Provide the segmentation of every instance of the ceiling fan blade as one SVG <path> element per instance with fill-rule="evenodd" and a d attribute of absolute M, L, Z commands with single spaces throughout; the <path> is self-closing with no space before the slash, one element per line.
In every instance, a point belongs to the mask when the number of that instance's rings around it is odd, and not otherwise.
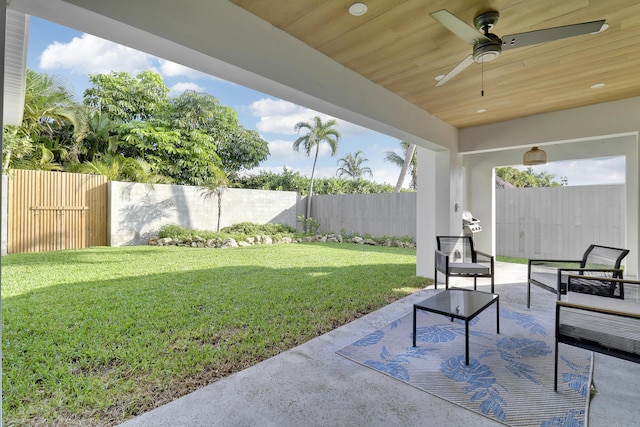
<path fill-rule="evenodd" d="M 470 55 L 467 57 L 455 67 L 440 80 L 435 84 L 435 87 L 443 86 L 446 82 L 460 73 L 469 66 L 474 63 L 473 57 L 474 56 Z"/>
<path fill-rule="evenodd" d="M 475 28 L 469 25 L 445 9 L 431 13 L 431 16 L 450 31 L 468 44 L 473 45 L 478 40 L 489 39 L 476 30 Z"/>
<path fill-rule="evenodd" d="M 601 30 L 605 20 L 595 21 L 551 28 L 503 36 L 502 39 L 503 44 L 502 49 L 505 50 L 558 40 L 561 39 L 597 32 Z"/>

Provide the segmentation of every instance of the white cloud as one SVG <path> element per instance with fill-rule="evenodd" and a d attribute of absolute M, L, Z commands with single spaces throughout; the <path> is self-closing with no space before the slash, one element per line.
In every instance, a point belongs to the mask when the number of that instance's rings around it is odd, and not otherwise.
<path fill-rule="evenodd" d="M 267 98 L 264 98 L 254 102 L 250 106 L 250 110 L 253 116 L 258 117 L 258 121 L 256 125 L 257 129 L 264 133 L 289 135 L 295 134 L 294 127 L 298 122 L 310 120 L 315 116 L 313 111 L 286 101 Z"/>
<path fill-rule="evenodd" d="M 165 76 L 170 77 L 174 77 L 183 76 L 188 77 L 193 79 L 206 78 L 211 77 L 199 71 L 197 71 L 187 67 L 168 60 L 160 59 L 160 73 Z"/>
<path fill-rule="evenodd" d="M 63 69 L 79 74 L 88 74 L 107 73 L 111 71 L 125 71 L 135 75 L 143 70 L 153 69 L 153 56 L 97 37 L 83 33 L 81 37 L 75 37 L 68 43 L 54 42 L 45 49 L 40 58 L 40 68 L 47 70 Z"/>
<path fill-rule="evenodd" d="M 45 49 L 40 58 L 40 68 L 47 70 L 66 70 L 76 74 L 89 74 L 108 73 L 112 71 L 125 72 L 135 75 L 142 71 L 149 70 L 157 72 L 166 77 L 178 77 L 183 76 L 192 79 L 208 78 L 216 79 L 203 73 L 168 60 L 158 58 L 149 54 L 85 33 L 78 37 L 74 37 L 69 43 L 54 42 Z"/>
<path fill-rule="evenodd" d="M 386 183 L 395 186 L 397 182 L 400 171 L 399 170 L 395 171 L 391 169 L 386 168 L 382 169 L 373 169 L 373 178 L 372 180 L 378 183 Z M 411 181 L 411 177 L 408 173 L 404 181 L 403 188 L 409 188 Z"/>
<path fill-rule="evenodd" d="M 305 109 L 295 104 L 282 100 L 267 98 L 262 98 L 252 103 L 250 107 L 253 114 L 258 117 L 278 115 L 286 115 L 295 114 Z"/>
<path fill-rule="evenodd" d="M 276 140 L 272 141 L 269 141 L 269 153 L 270 151 L 269 161 L 270 163 L 277 164 L 281 163 L 283 164 L 299 160 L 301 156 L 292 149 L 293 143 L 294 142 L 286 140 Z"/>
<path fill-rule="evenodd" d="M 206 90 L 194 82 L 179 82 L 172 86 L 171 86 L 169 94 L 172 97 L 180 95 L 186 90 L 193 90 L 197 92 L 203 92 Z"/>
<path fill-rule="evenodd" d="M 336 128 L 343 136 L 365 134 L 369 132 L 374 134 L 374 132 L 365 128 L 301 106 L 283 100 L 268 98 L 262 98 L 252 103 L 249 108 L 253 116 L 258 118 L 256 125 L 257 129 L 262 132 L 267 133 L 288 135 L 295 134 L 294 128 L 297 123 L 302 121 L 311 122 L 316 115 L 324 121 L 334 119 L 338 122 Z"/>

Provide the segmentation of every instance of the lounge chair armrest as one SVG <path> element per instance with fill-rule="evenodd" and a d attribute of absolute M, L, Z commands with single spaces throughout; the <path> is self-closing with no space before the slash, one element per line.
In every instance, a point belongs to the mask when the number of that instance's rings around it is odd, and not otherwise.
<path fill-rule="evenodd" d="M 528 262 L 528 280 L 531 280 L 535 274 L 541 274 L 547 276 L 555 275 L 558 271 L 558 269 L 565 268 L 580 268 L 581 264 L 581 260 L 566 260 L 534 259 L 530 259 Z"/>
<path fill-rule="evenodd" d="M 529 259 L 528 262 L 529 266 L 538 265 L 546 267 L 561 268 L 565 267 L 568 268 L 579 268 L 583 260 L 569 260 L 547 259 Z"/>
<path fill-rule="evenodd" d="M 584 294 L 580 294 L 579 298 L 575 298 L 571 301 L 556 301 L 557 306 L 587 311 L 625 317 L 635 318 L 640 319 L 640 304 L 633 302 L 632 304 L 621 300 L 622 304 L 611 303 L 615 301 L 605 297 Z"/>
<path fill-rule="evenodd" d="M 573 275 L 593 277 L 596 278 L 617 278 L 622 279 L 623 271 L 622 269 L 606 268 L 559 268 L 558 271 L 558 275 L 565 275 L 569 272 L 573 272 Z"/>
<path fill-rule="evenodd" d="M 437 250 L 435 252 L 435 267 L 437 271 L 439 271 L 444 274 L 447 274 L 448 272 L 449 257 L 444 252 Z"/>
<path fill-rule="evenodd" d="M 618 278 L 599 277 L 593 276 L 587 276 L 575 274 L 570 274 L 572 275 L 568 275 L 568 279 L 570 282 L 576 280 L 584 280 L 596 282 L 613 282 L 623 284 L 627 284 L 633 286 L 637 286 L 640 291 L 640 281 Z"/>

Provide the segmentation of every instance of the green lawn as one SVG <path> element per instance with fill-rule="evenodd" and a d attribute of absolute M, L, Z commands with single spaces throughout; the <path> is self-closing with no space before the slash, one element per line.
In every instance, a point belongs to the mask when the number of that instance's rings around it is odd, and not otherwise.
<path fill-rule="evenodd" d="M 317 243 L 262 246 L 228 250 L 158 247 L 97 248 L 73 251 L 10 255 L 2 258 L 2 285 L 3 425 L 47 424 L 54 425 L 112 425 L 149 410 L 324 333 L 428 285 L 428 280 L 415 277 L 415 251 L 405 249 Z"/>

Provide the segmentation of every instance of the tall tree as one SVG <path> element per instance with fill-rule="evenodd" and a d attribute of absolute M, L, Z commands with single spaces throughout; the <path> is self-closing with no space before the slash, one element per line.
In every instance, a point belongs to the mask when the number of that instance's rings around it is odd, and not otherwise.
<path fill-rule="evenodd" d="M 555 175 L 545 172 L 535 173 L 533 168 L 529 167 L 525 170 L 519 170 L 512 167 L 502 167 L 500 168 L 496 168 L 496 176 L 497 176 L 516 187 L 546 187 L 559 186 L 562 184 L 555 181 Z"/>
<path fill-rule="evenodd" d="M 368 159 L 364 157 L 364 154 L 360 149 L 353 154 L 348 153 L 341 159 L 338 162 L 339 167 L 336 173 L 339 177 L 345 176 L 355 179 L 362 179 L 364 174 L 369 174 L 370 178 L 373 176 L 371 168 L 366 166 L 362 167 L 363 163 L 368 161 Z"/>
<path fill-rule="evenodd" d="M 336 120 L 332 119 L 323 122 L 320 117 L 315 116 L 312 123 L 300 121 L 294 126 L 294 131 L 298 132 L 304 129 L 308 130 L 306 134 L 296 139 L 293 144 L 293 148 L 297 153 L 302 145 L 306 157 L 310 157 L 313 153 L 314 159 L 310 181 L 306 210 L 306 218 L 309 219 L 311 208 L 311 200 L 313 193 L 313 187 L 315 170 L 319 153 L 320 146 L 323 142 L 329 145 L 332 157 L 336 154 L 341 136 L 338 130 L 334 128 L 337 124 Z"/>
<path fill-rule="evenodd" d="M 220 104 L 216 98 L 209 94 L 186 90 L 179 96 L 171 99 L 171 108 L 168 113 L 170 125 L 174 128 L 188 130 L 190 134 L 201 132 L 209 137 L 221 162 L 221 166 L 227 176 L 234 179 L 241 170 L 255 168 L 269 156 L 268 142 L 261 138 L 257 132 L 246 129 L 239 124 L 236 111 Z"/>
<path fill-rule="evenodd" d="M 399 156 L 396 152 L 390 151 L 386 152 L 385 160 L 397 165 L 402 168 L 401 169 L 394 192 L 399 192 L 404 184 L 404 180 L 408 171 L 411 173 L 412 179 L 410 186 L 413 190 L 417 190 L 417 162 L 415 152 L 416 147 L 415 144 L 410 144 L 402 140 L 400 143 L 404 156 Z"/>
<path fill-rule="evenodd" d="M 160 74 L 150 71 L 143 71 L 134 77 L 126 72 L 113 72 L 106 74 L 89 75 L 92 86 L 84 91 L 84 103 L 90 106 L 108 114 L 111 119 L 123 122 L 129 122 L 135 120 L 145 120 L 154 116 L 157 112 L 162 111 L 169 99 L 168 97 L 169 89 L 164 83 Z"/>
<path fill-rule="evenodd" d="M 173 98 L 168 98 L 168 90 L 159 74 L 147 71 L 134 77 L 126 73 L 113 73 L 90 76 L 93 86 L 85 91 L 85 104 L 99 111 L 91 117 L 94 123 L 93 132 L 88 133 L 85 148 L 91 154 L 101 144 L 101 154 L 117 154 L 130 158 L 140 158 L 150 164 L 159 174 L 169 177 L 179 184 L 209 186 L 220 181 L 222 174 L 233 178 L 241 169 L 255 167 L 269 156 L 268 143 L 255 132 L 247 131 L 239 124 L 237 113 L 229 107 L 224 106 L 213 96 L 205 93 L 188 90 Z M 88 161 L 93 161 L 93 156 L 88 156 Z M 115 140 L 110 137 L 117 136 Z"/>

